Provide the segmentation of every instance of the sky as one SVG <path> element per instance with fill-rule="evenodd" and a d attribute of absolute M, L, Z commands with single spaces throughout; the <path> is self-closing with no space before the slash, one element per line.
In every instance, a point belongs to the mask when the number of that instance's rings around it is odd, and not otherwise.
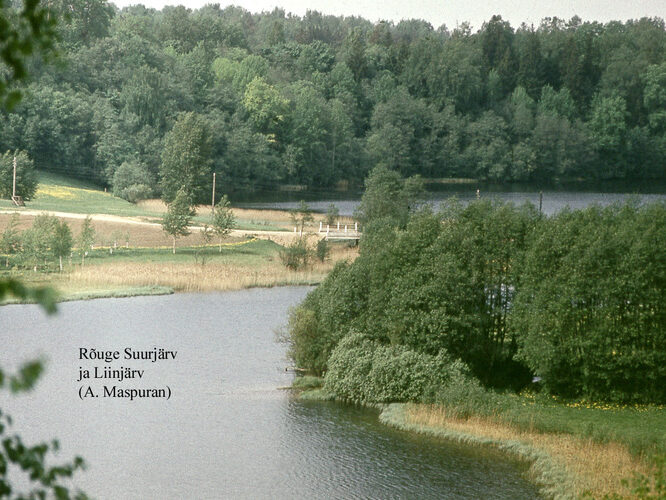
<path fill-rule="evenodd" d="M 281 6 L 286 12 L 301 16 L 308 10 L 316 10 L 326 14 L 352 16 L 360 16 L 375 22 L 379 20 L 391 20 L 397 23 L 401 20 L 414 18 L 427 20 L 436 28 L 444 24 L 451 30 L 458 24 L 467 21 L 471 23 L 473 30 L 477 29 L 494 14 L 499 14 L 514 27 L 518 27 L 522 22 L 537 25 L 543 17 L 557 17 L 567 20 L 576 15 L 587 21 L 597 21 L 624 20 L 648 16 L 666 18 L 666 0 L 488 0 L 484 1 L 466 0 L 284 0 L 238 0 L 230 2 L 222 0 L 109 0 L 120 7 L 143 2 L 145 6 L 160 9 L 165 5 L 181 5 L 194 9 L 209 3 L 218 3 L 223 7 L 230 5 L 240 6 L 251 12 L 269 11 Z"/>

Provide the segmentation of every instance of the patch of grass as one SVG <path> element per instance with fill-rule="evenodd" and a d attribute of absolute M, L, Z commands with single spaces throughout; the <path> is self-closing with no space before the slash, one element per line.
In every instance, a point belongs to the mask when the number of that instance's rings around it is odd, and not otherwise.
<path fill-rule="evenodd" d="M 323 378 L 314 376 L 305 375 L 295 377 L 292 383 L 292 388 L 305 390 L 308 389 L 312 389 L 321 388 L 324 382 Z"/>
<path fill-rule="evenodd" d="M 496 393 L 467 387 L 464 391 L 446 390 L 439 394 L 438 401 L 449 416 L 457 418 L 472 416 L 488 417 L 521 430 L 527 430 L 548 433 L 565 433 L 583 439 L 590 439 L 600 444 L 614 442 L 626 446 L 631 454 L 637 457 L 650 457 L 666 454 L 666 410 L 663 406 L 598 404 L 586 402 L 571 402 L 563 401 L 551 396 L 526 393 L 520 395 Z"/>
<path fill-rule="evenodd" d="M 120 298 L 136 296 L 166 295 L 175 293 L 173 288 L 161 286 L 142 286 L 138 287 L 129 287 L 110 289 L 103 289 L 81 290 L 70 292 L 61 292 L 60 301 L 89 300 L 99 298 Z"/>
<path fill-rule="evenodd" d="M 103 191 L 104 188 L 92 182 L 74 178 L 64 175 L 46 171 L 37 171 L 39 184 L 70 186 L 70 187 L 93 190 Z"/>
<path fill-rule="evenodd" d="M 50 173 L 40 172 L 37 192 L 33 200 L 26 202 L 26 209 L 91 214 L 107 214 L 123 216 L 139 216 L 160 215 L 149 211 L 115 196 L 94 185 L 81 181 Z M 0 208 L 13 208 L 14 206 L 10 200 L 0 200 Z"/>
<path fill-rule="evenodd" d="M 303 391 L 299 394 L 298 398 L 302 400 L 313 401 L 335 401 L 337 397 L 333 394 L 320 388 L 318 389 L 311 389 Z"/>

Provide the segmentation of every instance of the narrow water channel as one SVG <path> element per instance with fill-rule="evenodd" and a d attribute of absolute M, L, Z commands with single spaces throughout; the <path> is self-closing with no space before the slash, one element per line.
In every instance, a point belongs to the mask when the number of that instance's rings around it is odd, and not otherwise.
<path fill-rule="evenodd" d="M 15 397 L 0 392 L 0 408 L 14 417 L 14 427 L 28 443 L 57 437 L 61 442 L 60 460 L 79 454 L 86 459 L 89 469 L 77 475 L 73 484 L 97 499 L 272 498 L 384 498 L 537 499 L 537 491 L 524 477 L 525 465 L 512 462 L 496 451 L 460 446 L 391 429 L 378 423 L 376 411 L 338 404 L 300 402 L 280 387 L 289 386 L 292 375 L 284 372 L 286 346 L 276 341 L 276 330 L 285 323 L 288 308 L 302 300 L 308 288 L 273 288 L 224 293 L 109 299 L 61 304 L 57 316 L 48 317 L 34 305 L 0 307 L 0 367 L 10 371 L 27 359 L 42 357 L 47 360 L 46 372 L 33 392 Z M 171 398 L 105 398 L 104 387 L 170 389 Z M 84 369 L 93 377 L 95 366 L 101 372 L 123 368 L 142 371 L 142 376 L 123 380 L 79 379 Z M 177 351 L 175 359 L 122 360 L 126 346 L 136 352 Z M 109 361 L 80 359 L 80 348 L 120 352 L 120 359 Z M 98 397 L 80 397 L 80 388 L 91 387 Z"/>

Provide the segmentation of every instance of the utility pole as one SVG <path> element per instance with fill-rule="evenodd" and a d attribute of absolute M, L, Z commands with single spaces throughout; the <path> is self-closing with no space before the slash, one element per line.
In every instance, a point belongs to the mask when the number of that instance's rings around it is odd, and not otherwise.
<path fill-rule="evenodd" d="M 13 184 L 12 197 L 13 201 L 16 196 L 16 181 L 17 161 L 16 154 L 14 154 L 13 161 Z"/>
<path fill-rule="evenodd" d="M 544 192 L 540 191 L 539 196 L 539 214 L 542 215 L 542 211 L 543 197 L 543 193 Z"/>
<path fill-rule="evenodd" d="M 215 206 L 215 192 L 216 178 L 216 174 L 217 173 L 213 172 L 213 176 L 212 193 L 212 204 L 211 206 L 212 214 L 213 218 L 215 214 L 214 210 Z"/>

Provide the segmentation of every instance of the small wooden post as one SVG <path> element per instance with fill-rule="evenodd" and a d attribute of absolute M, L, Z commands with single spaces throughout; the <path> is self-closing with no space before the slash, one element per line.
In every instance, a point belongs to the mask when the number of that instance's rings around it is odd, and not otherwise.
<path fill-rule="evenodd" d="M 16 154 L 14 154 L 13 161 L 13 181 L 12 198 L 14 199 L 16 196 L 16 179 L 17 165 L 17 161 Z"/>
<path fill-rule="evenodd" d="M 215 212 L 214 214 L 215 202 L 215 194 L 216 178 L 216 174 L 217 173 L 213 172 L 212 195 L 212 206 L 211 204 L 212 215 L 214 218 Z"/>
<path fill-rule="evenodd" d="M 323 223 L 324 222 L 320 221 L 319 230 L 319 232 L 322 232 L 322 229 Z"/>
<path fill-rule="evenodd" d="M 539 213 L 541 216 L 542 212 L 542 207 L 543 197 L 543 193 L 544 192 L 540 191 L 539 196 Z"/>
<path fill-rule="evenodd" d="M 357 232 L 358 232 L 358 224 L 359 223 L 355 222 L 354 227 L 354 231 Z"/>
<path fill-rule="evenodd" d="M 340 223 L 338 220 L 337 225 L 337 229 L 339 232 L 340 228 Z"/>

